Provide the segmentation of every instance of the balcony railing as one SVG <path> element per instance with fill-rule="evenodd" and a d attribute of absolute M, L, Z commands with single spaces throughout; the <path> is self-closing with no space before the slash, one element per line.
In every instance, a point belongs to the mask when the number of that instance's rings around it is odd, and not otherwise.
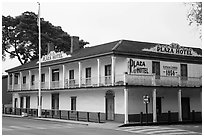
<path fill-rule="evenodd" d="M 202 86 L 202 77 L 188 77 L 184 78 L 179 76 L 170 76 L 172 77 L 167 76 L 163 76 L 147 75 L 126 74 L 125 74 L 121 75 L 115 75 L 114 83 L 112 83 L 113 81 L 111 76 L 103 76 L 98 79 L 98 77 L 83 78 L 81 79 L 81 83 L 80 85 L 79 79 L 65 79 L 64 83 L 64 85 L 62 81 L 51 81 L 51 83 L 47 82 L 42 82 L 41 84 L 41 88 L 44 89 L 49 89 L 49 85 L 50 85 L 50 89 L 72 88 L 85 87 L 91 87 L 106 86 L 123 85 L 125 84 L 130 85 L 149 86 L 171 86 L 178 87 L 176 86 L 191 87 L 198 87 Z M 39 82 L 35 81 L 30 85 L 30 89 L 29 88 L 29 84 L 22 84 L 20 89 L 20 84 L 14 84 L 12 90 L 12 85 L 10 85 L 8 90 L 12 91 L 16 90 L 34 90 L 38 89 L 38 83 Z M 100 81 L 98 84 L 98 80 Z"/>

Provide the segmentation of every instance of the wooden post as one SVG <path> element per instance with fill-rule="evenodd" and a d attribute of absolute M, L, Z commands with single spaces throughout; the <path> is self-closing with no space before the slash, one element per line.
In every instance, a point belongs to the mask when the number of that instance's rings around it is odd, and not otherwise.
<path fill-rule="evenodd" d="M 98 123 L 100 123 L 100 112 L 98 112 Z"/>

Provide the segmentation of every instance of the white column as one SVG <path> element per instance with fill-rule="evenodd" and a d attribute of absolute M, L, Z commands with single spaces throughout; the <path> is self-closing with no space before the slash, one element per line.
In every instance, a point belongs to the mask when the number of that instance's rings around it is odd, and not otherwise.
<path fill-rule="evenodd" d="M 182 109 L 181 100 L 182 94 L 181 93 L 181 89 L 179 89 L 178 94 L 178 117 L 179 121 L 182 121 Z"/>
<path fill-rule="evenodd" d="M 63 65 L 62 68 L 63 73 L 62 76 L 62 87 L 65 88 L 65 65 Z"/>
<path fill-rule="evenodd" d="M 79 87 L 81 87 L 81 62 L 78 62 L 79 68 Z"/>
<path fill-rule="evenodd" d="M 51 67 L 49 67 L 48 70 L 49 77 L 48 84 L 48 89 L 51 89 L 51 83 L 52 79 L 50 78 L 52 78 L 51 73 Z"/>
<path fill-rule="evenodd" d="M 26 108 L 26 100 L 27 102 L 25 95 L 23 98 L 23 108 Z"/>
<path fill-rule="evenodd" d="M 153 89 L 153 95 L 152 93 L 153 99 L 153 122 L 157 122 L 157 118 L 156 105 L 156 89 Z"/>
<path fill-rule="evenodd" d="M 101 74 L 100 69 L 100 59 L 97 59 L 97 67 L 98 73 L 97 80 L 98 78 L 97 83 L 98 81 L 97 85 L 100 86 L 100 81 L 101 77 L 100 72 Z"/>
<path fill-rule="evenodd" d="M 115 63 L 116 57 L 114 56 L 111 57 L 111 63 L 112 61 L 111 65 L 112 63 L 111 67 L 112 65 L 111 72 L 112 70 L 112 74 L 111 77 L 112 75 L 111 81 L 112 79 L 112 86 L 114 86 L 115 82 Z"/>
<path fill-rule="evenodd" d="M 29 91 L 31 88 L 31 76 L 32 74 L 30 69 L 29 71 L 29 75 L 28 86 Z"/>
<path fill-rule="evenodd" d="M 125 115 L 125 119 L 124 124 L 128 124 L 129 123 L 128 116 L 128 89 L 125 88 L 124 91 L 124 101 Z"/>
<path fill-rule="evenodd" d="M 14 90 L 14 73 L 12 73 L 12 90 Z"/>
<path fill-rule="evenodd" d="M 22 90 L 22 72 L 20 72 L 20 78 L 19 82 L 20 86 L 20 90 Z"/>
<path fill-rule="evenodd" d="M 7 78 L 8 82 L 7 80 L 7 86 L 9 90 L 11 90 L 10 87 L 10 74 L 8 72 L 8 80 Z"/>

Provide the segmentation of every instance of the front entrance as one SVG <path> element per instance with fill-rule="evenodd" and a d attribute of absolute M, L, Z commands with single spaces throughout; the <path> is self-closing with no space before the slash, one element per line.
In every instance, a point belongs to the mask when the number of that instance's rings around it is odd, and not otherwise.
<path fill-rule="evenodd" d="M 189 120 L 190 118 L 190 98 L 188 97 L 183 97 L 181 98 L 182 110 L 182 119 L 185 120 Z"/>
<path fill-rule="evenodd" d="M 106 94 L 106 120 L 114 120 L 114 92 L 112 91 L 107 91 Z"/>
<path fill-rule="evenodd" d="M 16 98 L 15 97 L 14 108 L 17 108 L 18 104 L 18 99 Z"/>

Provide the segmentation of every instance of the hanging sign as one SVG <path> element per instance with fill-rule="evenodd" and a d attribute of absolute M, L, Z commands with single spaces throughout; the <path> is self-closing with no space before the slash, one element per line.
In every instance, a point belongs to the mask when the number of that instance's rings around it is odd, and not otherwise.
<path fill-rule="evenodd" d="M 174 43 L 173 43 L 169 45 L 164 45 L 160 44 L 154 45 L 156 46 L 149 49 L 142 49 L 142 51 L 156 52 L 158 53 L 173 54 L 179 55 L 190 56 L 202 56 L 200 55 L 195 51 L 191 48 L 183 47 L 178 44 Z"/>

